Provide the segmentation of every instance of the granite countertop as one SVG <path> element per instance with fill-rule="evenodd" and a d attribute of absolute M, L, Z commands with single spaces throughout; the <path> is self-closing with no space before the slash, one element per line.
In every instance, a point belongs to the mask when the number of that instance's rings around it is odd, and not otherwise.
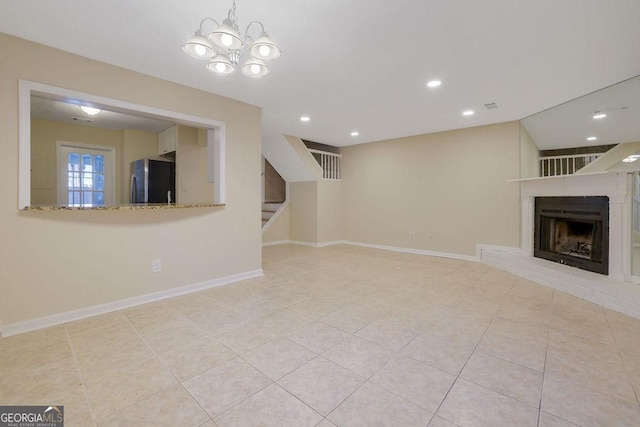
<path fill-rule="evenodd" d="M 223 207 L 226 205 L 222 203 L 193 203 L 191 204 L 146 204 L 124 205 L 112 206 L 90 207 L 79 207 L 57 206 L 27 206 L 22 210 L 29 211 L 33 211 L 37 210 L 42 211 L 71 210 L 77 211 L 84 210 L 151 210 L 174 209 L 192 208 L 211 207 Z"/>

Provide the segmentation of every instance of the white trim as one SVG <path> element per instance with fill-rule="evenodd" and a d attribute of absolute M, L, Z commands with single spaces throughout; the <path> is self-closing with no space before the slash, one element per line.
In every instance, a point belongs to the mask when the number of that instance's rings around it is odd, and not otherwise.
<path fill-rule="evenodd" d="M 213 129 L 213 132 L 208 132 L 207 143 L 213 146 L 208 152 L 209 159 L 209 166 L 213 165 L 213 174 L 208 175 L 209 180 L 214 179 L 214 203 L 225 203 L 225 149 L 226 139 L 225 122 L 133 103 L 103 96 L 95 95 L 25 80 L 19 80 L 19 92 L 18 96 L 19 104 L 19 180 L 18 209 L 22 210 L 30 205 L 30 139 L 31 106 L 30 99 L 32 94 L 48 97 L 53 99 L 80 100 L 106 107 L 114 111 L 129 113 L 141 113 L 146 116 L 163 120 L 170 120 L 178 124 Z"/>
<path fill-rule="evenodd" d="M 262 233 L 264 234 L 266 230 L 268 230 L 271 226 L 275 220 L 282 212 L 289 202 L 288 200 L 285 200 L 279 207 L 276 211 L 262 227 Z"/>
<path fill-rule="evenodd" d="M 318 243 L 312 242 L 290 240 L 285 243 L 317 248 L 321 248 L 340 244 L 350 244 L 347 242 L 342 240 L 325 242 Z"/>
<path fill-rule="evenodd" d="M 298 245 L 310 247 L 318 248 L 320 247 L 318 243 L 312 242 L 300 241 L 292 240 L 291 240 L 287 243 Z"/>
<path fill-rule="evenodd" d="M 216 131 L 208 128 L 207 137 L 207 146 L 209 166 L 208 168 L 209 178 L 213 180 L 214 186 L 214 193 L 213 198 L 215 203 L 226 204 L 226 177 L 225 160 L 226 152 L 225 148 L 226 134 L 226 128 L 224 122 Z"/>
<path fill-rule="evenodd" d="M 281 240 L 277 241 L 263 242 L 262 245 L 263 247 L 270 246 L 285 244 L 291 244 L 291 241 L 289 240 Z"/>
<path fill-rule="evenodd" d="M 474 256 L 464 255 L 450 253 L 438 252 L 418 249 L 390 246 L 358 242 L 348 241 L 341 242 L 343 243 L 351 245 L 384 250 L 422 255 L 432 256 L 446 258 L 457 259 L 467 261 L 479 262 L 479 259 Z"/>
<path fill-rule="evenodd" d="M 536 197 L 565 196 L 609 196 L 609 277 L 614 279 L 623 280 L 630 275 L 630 255 L 626 255 L 624 251 L 630 251 L 631 245 L 631 195 L 628 189 L 629 182 L 626 172 L 617 172 L 580 174 L 563 176 L 547 177 L 543 180 L 534 180 L 521 182 L 521 248 L 524 254 L 533 256 L 534 236 L 534 206 Z"/>
<path fill-rule="evenodd" d="M 262 269 L 258 269 L 190 285 L 175 288 L 163 291 L 147 294 L 112 302 L 51 315 L 16 323 L 3 325 L 2 337 L 7 337 L 18 334 L 48 327 L 54 326 L 103 314 L 148 303 L 195 292 L 240 281 L 262 276 L 264 274 Z"/>
<path fill-rule="evenodd" d="M 19 141 L 19 150 L 18 203 L 18 209 L 22 209 L 30 205 L 31 193 L 31 126 L 30 124 L 31 120 L 30 116 L 31 104 L 30 102 L 31 90 L 30 82 L 19 80 L 19 93 L 18 97 L 19 107 Z"/>
<path fill-rule="evenodd" d="M 536 177 L 526 178 L 512 179 L 505 181 L 509 183 L 518 182 L 525 182 L 538 181 L 551 180 L 561 178 L 566 178 L 576 176 L 580 177 L 581 176 L 597 175 L 601 175 L 609 173 L 608 171 L 598 171 L 594 172 L 590 172 L 578 173 L 567 175 L 560 175 L 550 176 Z"/>
<path fill-rule="evenodd" d="M 318 243 L 317 242 L 316 247 L 320 248 L 325 247 L 337 245 L 342 244 L 348 244 L 348 242 L 342 240 L 339 240 L 335 241 L 330 241 Z"/>
<path fill-rule="evenodd" d="M 69 151 L 79 151 L 88 152 L 93 154 L 99 152 L 104 154 L 105 163 L 104 168 L 104 186 L 104 206 L 110 206 L 115 205 L 116 197 L 116 162 L 116 147 L 57 140 L 56 143 L 56 184 L 57 204 L 63 206 L 69 206 L 68 172 L 67 155 Z"/>
<path fill-rule="evenodd" d="M 463 260 L 468 261 L 479 262 L 480 259 L 474 256 L 456 254 L 423 250 L 417 249 L 391 246 L 374 244 L 343 240 L 339 240 L 319 243 L 289 240 L 280 240 L 282 241 L 269 242 L 263 243 L 263 246 L 269 246 L 281 244 L 293 244 L 311 247 L 318 248 L 342 244 L 384 250 L 430 256 Z M 516 248 L 508 248 L 512 250 Z"/>
<path fill-rule="evenodd" d="M 476 244 L 476 257 L 478 260 L 482 260 L 482 252 L 484 251 L 499 252 L 517 254 L 522 254 L 522 249 L 518 247 L 511 247 L 492 245 L 480 244 Z"/>

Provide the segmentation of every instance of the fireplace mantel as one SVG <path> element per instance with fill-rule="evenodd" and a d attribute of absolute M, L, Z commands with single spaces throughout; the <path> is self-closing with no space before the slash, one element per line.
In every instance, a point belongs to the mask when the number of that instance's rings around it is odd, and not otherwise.
<path fill-rule="evenodd" d="M 534 202 L 536 197 L 607 196 L 609 201 L 609 276 L 614 279 L 623 280 L 630 280 L 631 268 L 631 186 L 630 174 L 620 172 L 577 174 L 564 176 L 548 177 L 541 179 L 529 179 L 520 181 L 521 191 L 521 251 L 529 256 L 533 256 L 534 247 L 533 234 L 535 217 L 534 212 Z"/>
<path fill-rule="evenodd" d="M 627 172 L 614 172 L 586 174 L 519 180 L 521 188 L 521 248 L 506 248 L 483 246 L 479 248 L 481 261 L 486 264 L 507 271 L 524 278 L 640 319 L 640 285 L 634 283 L 635 277 L 631 277 L 632 231 L 632 199 L 633 177 Z M 583 270 L 534 257 L 534 206 L 536 197 L 559 197 L 587 196 L 607 196 L 609 200 L 609 276 Z"/>

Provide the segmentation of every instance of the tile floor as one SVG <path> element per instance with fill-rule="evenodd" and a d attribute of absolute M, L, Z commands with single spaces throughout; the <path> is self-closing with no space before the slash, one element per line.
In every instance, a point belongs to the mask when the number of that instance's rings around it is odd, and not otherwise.
<path fill-rule="evenodd" d="M 335 426 L 640 426 L 640 321 L 477 263 L 345 246 L 318 249 L 289 245 L 265 247 L 263 277 L 0 340 L 0 404 L 63 404 L 68 426 Z"/>

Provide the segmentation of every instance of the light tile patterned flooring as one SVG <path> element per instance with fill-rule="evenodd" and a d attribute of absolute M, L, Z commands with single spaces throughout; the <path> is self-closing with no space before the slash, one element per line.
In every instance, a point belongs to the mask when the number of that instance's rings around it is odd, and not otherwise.
<path fill-rule="evenodd" d="M 0 403 L 5 404 L 64 404 L 68 426 L 323 426 L 589 426 L 640 426 L 640 321 L 477 263 L 345 246 L 318 249 L 288 245 L 265 247 L 263 255 L 264 277 L 120 311 L 85 320 L 0 340 Z"/>

